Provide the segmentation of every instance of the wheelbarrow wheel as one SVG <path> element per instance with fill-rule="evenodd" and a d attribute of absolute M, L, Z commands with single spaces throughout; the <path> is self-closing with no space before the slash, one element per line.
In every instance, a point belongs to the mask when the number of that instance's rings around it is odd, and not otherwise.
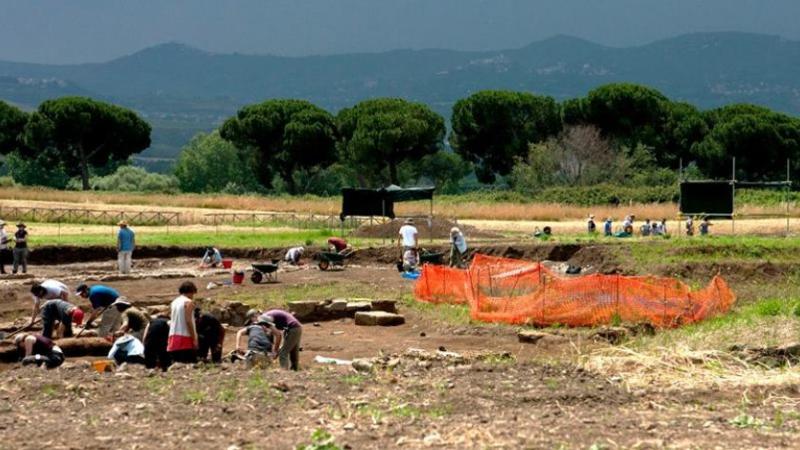
<path fill-rule="evenodd" d="M 256 271 L 252 273 L 251 277 L 251 281 L 255 284 L 260 284 L 263 280 L 263 274 L 260 272 Z"/>
<path fill-rule="evenodd" d="M 319 270 L 326 271 L 330 268 L 330 262 L 326 260 L 323 260 L 318 263 Z"/>

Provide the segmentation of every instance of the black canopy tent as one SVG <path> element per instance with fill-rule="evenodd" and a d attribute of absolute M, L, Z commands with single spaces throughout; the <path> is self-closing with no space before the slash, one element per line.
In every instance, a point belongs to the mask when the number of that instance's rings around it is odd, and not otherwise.
<path fill-rule="evenodd" d="M 342 210 L 340 214 L 340 218 L 343 227 L 346 216 L 374 216 L 387 217 L 391 219 L 395 219 L 394 208 L 394 203 L 399 202 L 426 200 L 430 200 L 430 221 L 433 216 L 433 201 L 434 187 L 421 187 L 403 188 L 394 184 L 383 188 L 374 189 L 342 188 Z"/>

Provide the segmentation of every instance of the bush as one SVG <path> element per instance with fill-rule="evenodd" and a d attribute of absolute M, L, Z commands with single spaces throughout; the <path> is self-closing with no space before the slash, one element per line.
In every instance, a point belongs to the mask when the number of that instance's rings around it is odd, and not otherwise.
<path fill-rule="evenodd" d="M 14 179 L 10 176 L 0 176 L 0 187 L 14 187 L 15 185 Z"/>
<path fill-rule="evenodd" d="M 178 192 L 178 180 L 175 176 L 147 172 L 145 169 L 133 166 L 122 166 L 116 170 L 113 174 L 102 177 L 95 177 L 89 180 L 92 190 L 131 192 L 150 192 L 173 193 Z"/>
<path fill-rule="evenodd" d="M 20 157 L 17 153 L 12 153 L 7 156 L 5 162 L 8 172 L 16 183 L 29 186 L 42 186 L 59 189 L 63 189 L 67 187 L 70 178 L 67 174 L 65 167 L 54 155 L 55 150 L 47 149 L 40 152 L 36 158 L 30 159 Z"/>
<path fill-rule="evenodd" d="M 232 144 L 222 139 L 216 131 L 209 134 L 201 133 L 194 137 L 191 141 L 181 152 L 175 167 L 175 174 L 179 182 L 180 189 L 185 192 L 220 192 L 227 188 L 232 183 L 240 187 L 245 191 L 255 191 L 258 183 L 251 168 L 252 164 L 248 163 L 239 150 Z"/>

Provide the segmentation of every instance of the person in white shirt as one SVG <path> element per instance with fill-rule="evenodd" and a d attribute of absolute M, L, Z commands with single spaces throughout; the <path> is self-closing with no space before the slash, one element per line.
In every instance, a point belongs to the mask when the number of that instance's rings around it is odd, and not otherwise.
<path fill-rule="evenodd" d="M 463 268 L 467 250 L 467 244 L 464 235 L 457 227 L 453 227 L 450 232 L 451 240 L 450 267 L 454 267 Z"/>
<path fill-rule="evenodd" d="M 404 225 L 399 230 L 398 245 L 402 245 L 405 251 L 409 249 L 416 251 L 418 248 L 418 231 L 414 224 L 414 220 L 410 218 L 405 220 Z"/>
<path fill-rule="evenodd" d="M 32 295 L 34 304 L 30 324 L 32 326 L 38 315 L 42 301 L 58 299 L 65 301 L 69 301 L 69 288 L 63 283 L 53 279 L 47 279 L 39 283 L 34 283 L 32 286 L 30 291 Z"/>
<path fill-rule="evenodd" d="M 5 222 L 0 219 L 0 274 L 6 274 L 5 268 L 5 264 L 8 263 L 10 264 L 13 258 L 11 250 L 8 247 L 9 239 L 8 234 L 5 229 Z"/>
<path fill-rule="evenodd" d="M 286 254 L 284 260 L 292 265 L 300 265 L 300 260 L 303 254 L 304 254 L 305 248 L 301 246 L 295 247 L 289 249 Z"/>

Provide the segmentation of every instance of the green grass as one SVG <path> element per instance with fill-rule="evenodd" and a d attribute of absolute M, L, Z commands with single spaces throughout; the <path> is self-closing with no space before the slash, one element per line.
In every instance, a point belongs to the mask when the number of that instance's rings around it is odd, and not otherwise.
<path fill-rule="evenodd" d="M 763 298 L 750 303 L 736 306 L 731 312 L 680 328 L 660 331 L 653 337 L 640 336 L 631 340 L 628 345 L 638 349 L 657 348 L 673 348 L 678 345 L 686 346 L 691 350 L 726 350 L 734 344 L 745 344 L 749 346 L 772 346 L 796 341 L 800 333 L 800 318 L 798 312 L 800 301 L 796 296 L 792 298 Z"/>
<path fill-rule="evenodd" d="M 317 246 L 324 246 L 328 238 L 335 235 L 335 231 L 327 230 L 283 231 L 267 232 L 242 230 L 233 232 L 229 231 L 217 233 L 176 231 L 178 232 L 141 233 L 137 234 L 137 245 L 186 246 L 200 246 L 213 245 L 224 248 L 250 248 L 283 247 L 311 244 Z M 80 235 L 42 236 L 32 235 L 30 239 L 31 246 L 51 245 L 106 246 L 112 246 L 116 245 L 115 235 L 110 234 L 84 234 Z"/>

